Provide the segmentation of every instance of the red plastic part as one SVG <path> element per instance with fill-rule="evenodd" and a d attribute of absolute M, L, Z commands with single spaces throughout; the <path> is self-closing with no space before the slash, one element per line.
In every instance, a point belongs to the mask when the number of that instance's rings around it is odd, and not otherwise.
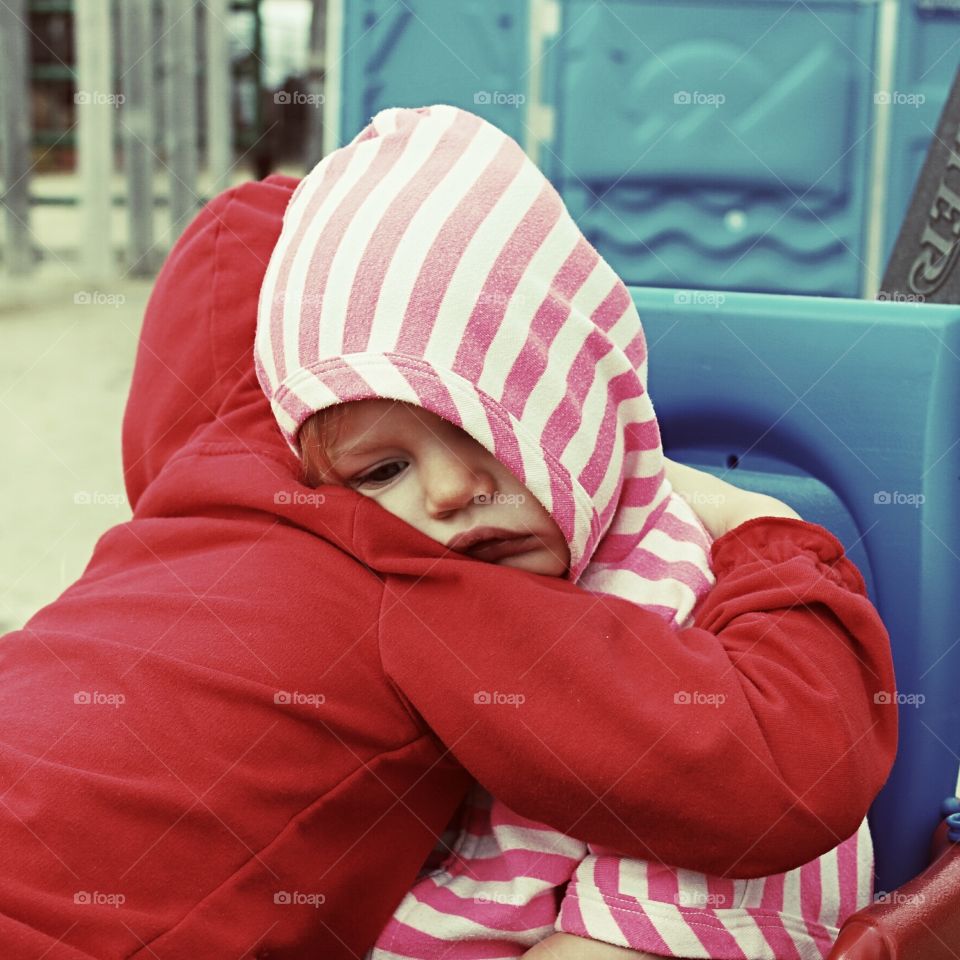
<path fill-rule="evenodd" d="M 956 960 L 960 955 L 960 844 L 950 844 L 938 858 L 923 872 L 895 891 L 879 895 L 876 902 L 851 916 L 845 924 L 828 960 Z"/>

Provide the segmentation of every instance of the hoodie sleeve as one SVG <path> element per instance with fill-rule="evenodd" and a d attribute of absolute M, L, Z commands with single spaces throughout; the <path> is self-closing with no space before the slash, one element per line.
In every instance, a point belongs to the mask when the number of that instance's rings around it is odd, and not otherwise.
<path fill-rule="evenodd" d="M 758 877 L 791 869 L 826 852 L 855 831 L 891 770 L 897 739 L 897 710 L 875 694 L 895 689 L 889 638 L 878 613 L 867 598 L 863 579 L 835 537 L 819 525 L 786 518 L 759 518 L 744 523 L 716 541 L 710 554 L 717 581 L 689 628 L 676 632 L 656 615 L 618 598 L 587 593 L 569 582 L 462 558 L 385 560 L 386 588 L 380 622 L 380 649 L 385 670 L 406 700 L 481 784 L 515 811 L 573 836 L 633 856 L 729 877 Z"/>

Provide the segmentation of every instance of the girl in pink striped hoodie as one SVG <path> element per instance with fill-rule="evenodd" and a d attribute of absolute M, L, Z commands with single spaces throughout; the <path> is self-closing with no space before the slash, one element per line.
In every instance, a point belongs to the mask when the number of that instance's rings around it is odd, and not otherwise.
<path fill-rule="evenodd" d="M 512 139 L 479 117 L 450 105 L 382 110 L 348 145 L 323 159 L 293 193 L 261 291 L 256 348 L 257 373 L 289 444 L 303 459 L 308 483 L 344 482 L 437 540 L 478 559 L 571 580 L 589 591 L 612 594 L 651 609 L 678 628 L 686 626 L 714 581 L 709 563 L 710 533 L 667 478 L 657 422 L 646 388 L 647 352 L 640 320 L 625 286 L 577 228 L 556 191 Z M 732 880 L 624 857 L 511 812 L 478 785 L 367 957 L 491 959 L 561 953 L 554 931 L 661 956 L 772 960 L 825 957 L 845 917 L 871 900 L 873 864 L 868 824 L 815 861 L 774 877 Z M 688 690 L 679 676 L 668 710 L 722 710 L 711 691 Z M 515 709 L 522 722 L 523 677 L 514 691 L 477 691 L 477 709 Z M 769 512 L 796 518 L 791 509 L 768 497 Z M 575 956 L 590 957 L 591 943 L 579 939 Z"/>

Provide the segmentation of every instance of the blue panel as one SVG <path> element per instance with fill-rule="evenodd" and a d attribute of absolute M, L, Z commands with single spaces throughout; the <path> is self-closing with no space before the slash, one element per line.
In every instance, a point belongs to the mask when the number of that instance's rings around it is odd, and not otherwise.
<path fill-rule="evenodd" d="M 420 0 L 344 0 L 340 146 L 350 141 L 380 109 L 388 107 L 415 107 L 437 103 L 451 104 L 480 114 L 523 144 L 526 116 L 527 70 L 527 5 L 504 0 L 459 0 L 455 3 Z"/>
<path fill-rule="evenodd" d="M 906 214 L 911 196 L 937 126 L 939 117 L 960 62 L 960 8 L 949 0 L 937 6 L 935 0 L 901 0 L 897 39 L 895 91 L 890 91 L 892 116 L 883 264 L 887 262 Z"/>
<path fill-rule="evenodd" d="M 860 286 L 869 119 L 872 106 L 872 62 L 876 8 L 856 2 L 799 3 L 749 0 L 706 0 L 670 3 L 565 0 L 561 40 L 554 48 L 550 75 L 557 118 L 557 142 L 542 162 L 583 230 L 620 275 L 630 282 L 656 285 L 856 295 Z"/>
<path fill-rule="evenodd" d="M 737 485 L 769 492 L 794 505 L 802 516 L 831 528 L 861 568 L 893 641 L 899 695 L 926 698 L 920 706 L 905 702 L 900 706 L 900 748 L 893 774 L 870 812 L 876 846 L 879 889 L 893 890 L 926 866 L 930 838 L 939 818 L 939 802 L 955 788 L 960 742 L 960 606 L 957 602 L 960 554 L 960 307 L 738 293 L 718 294 L 636 287 L 632 292 L 644 323 L 649 350 L 650 389 L 668 456 L 720 472 Z"/>

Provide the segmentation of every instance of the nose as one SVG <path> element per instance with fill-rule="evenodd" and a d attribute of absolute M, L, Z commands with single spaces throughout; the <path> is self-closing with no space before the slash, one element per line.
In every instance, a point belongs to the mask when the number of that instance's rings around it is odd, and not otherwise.
<path fill-rule="evenodd" d="M 425 467 L 423 479 L 426 511 L 433 517 L 441 517 L 472 504 L 478 497 L 491 498 L 496 491 L 496 482 L 492 473 L 478 457 L 445 451 L 441 454 L 433 457 Z"/>

